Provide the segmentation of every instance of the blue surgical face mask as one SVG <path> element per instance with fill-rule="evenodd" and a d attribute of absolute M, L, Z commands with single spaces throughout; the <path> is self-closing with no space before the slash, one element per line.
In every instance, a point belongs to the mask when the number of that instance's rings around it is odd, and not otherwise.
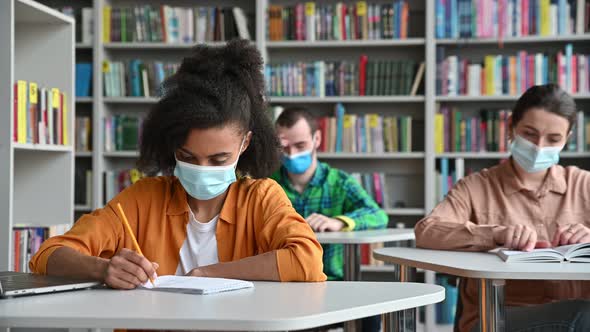
<path fill-rule="evenodd" d="M 282 158 L 282 162 L 287 171 L 294 174 L 302 174 L 306 172 L 310 167 L 312 163 L 312 157 L 313 149 L 312 149 L 293 155 L 289 155 L 283 154 Z"/>
<path fill-rule="evenodd" d="M 563 147 L 564 146 L 554 147 L 545 147 L 541 148 L 531 142 L 520 136 L 515 134 L 510 146 L 510 150 L 513 158 L 526 172 L 533 173 L 545 170 L 559 162 L 559 154 Z"/>
<path fill-rule="evenodd" d="M 175 156 L 176 162 L 176 166 L 174 170 L 174 174 L 179 180 L 186 191 L 189 195 L 199 200 L 210 200 L 224 193 L 230 185 L 236 181 L 236 175 L 235 171 L 239 158 L 239 153 L 241 153 L 245 138 L 243 139 L 236 161 L 230 165 L 224 166 L 204 166 L 196 165 L 180 161 Z"/>

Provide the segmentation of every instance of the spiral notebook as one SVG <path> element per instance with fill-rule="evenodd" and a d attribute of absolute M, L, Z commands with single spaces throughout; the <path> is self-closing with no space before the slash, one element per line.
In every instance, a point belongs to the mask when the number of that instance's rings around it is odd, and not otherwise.
<path fill-rule="evenodd" d="M 155 286 L 153 285 L 149 281 L 142 285 L 142 288 L 163 291 L 183 293 L 204 295 L 230 291 L 247 288 L 252 288 L 255 286 L 252 282 L 234 279 L 200 277 L 180 276 L 170 276 L 161 276 L 155 279 L 154 282 Z"/>

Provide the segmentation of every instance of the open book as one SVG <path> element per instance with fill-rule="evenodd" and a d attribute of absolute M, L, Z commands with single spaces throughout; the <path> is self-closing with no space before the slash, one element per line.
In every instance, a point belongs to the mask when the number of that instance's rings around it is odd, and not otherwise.
<path fill-rule="evenodd" d="M 246 288 L 253 288 L 254 286 L 252 282 L 234 279 L 214 278 L 201 277 L 177 276 L 170 275 L 168 276 L 160 276 L 154 280 L 155 287 L 149 281 L 142 285 L 143 288 L 150 289 L 182 293 L 196 294 L 200 294 L 204 295 L 241 289 Z"/>
<path fill-rule="evenodd" d="M 575 262 L 581 262 L 590 263 L 590 243 L 583 243 L 579 244 L 567 245 L 553 248 L 534 249 L 533 251 L 529 252 L 511 250 L 503 248 L 493 250 L 506 262 L 526 263 L 547 262 L 562 262 L 566 261 Z"/>

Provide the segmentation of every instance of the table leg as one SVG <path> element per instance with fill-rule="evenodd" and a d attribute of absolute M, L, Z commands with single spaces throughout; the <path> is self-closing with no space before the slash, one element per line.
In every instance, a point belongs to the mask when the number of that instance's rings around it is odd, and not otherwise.
<path fill-rule="evenodd" d="M 416 331 L 416 308 L 412 308 L 397 312 L 385 314 L 383 316 L 384 328 L 384 332 L 411 332 Z M 403 265 L 396 265 L 395 277 L 398 282 L 411 282 L 415 280 L 416 269 L 415 268 Z"/>
<path fill-rule="evenodd" d="M 344 281 L 360 281 L 360 246 L 357 244 L 344 244 Z M 360 321 L 356 320 L 357 321 L 348 321 L 344 323 L 344 331 L 349 332 L 360 331 L 360 328 L 358 328 Z"/>
<path fill-rule="evenodd" d="M 479 292 L 480 298 L 480 332 L 502 332 L 506 331 L 504 298 L 505 291 L 504 293 L 505 280 L 499 280 L 481 279 Z"/>

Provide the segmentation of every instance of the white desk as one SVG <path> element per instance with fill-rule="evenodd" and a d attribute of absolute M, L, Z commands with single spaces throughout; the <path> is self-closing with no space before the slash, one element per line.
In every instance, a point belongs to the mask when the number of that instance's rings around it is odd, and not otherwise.
<path fill-rule="evenodd" d="M 360 278 L 360 245 L 365 244 L 389 242 L 415 240 L 414 230 L 409 228 L 407 229 L 388 229 L 342 232 L 322 232 L 316 233 L 317 240 L 322 244 L 344 244 L 344 281 L 358 281 Z"/>
<path fill-rule="evenodd" d="M 425 269 L 467 278 L 481 279 L 480 298 L 480 324 L 482 332 L 491 331 L 504 331 L 505 327 L 504 314 L 504 288 L 505 280 L 515 279 L 532 280 L 590 280 L 590 264 L 578 263 L 506 263 L 493 253 L 447 251 L 410 248 L 382 248 L 374 251 L 374 258 L 388 262 L 398 264 L 402 267 L 402 278 L 408 280 L 409 271 L 406 267 Z"/>
<path fill-rule="evenodd" d="M 267 282 L 255 282 L 255 288 L 210 295 L 191 295 L 144 290 L 120 291 L 107 289 L 89 290 L 0 300 L 0 327 L 94 328 L 213 330 L 235 331 L 258 330 L 275 331 L 305 329 L 418 307 L 442 301 L 444 297 L 444 288 L 435 285 L 367 282 L 285 283 Z"/>

